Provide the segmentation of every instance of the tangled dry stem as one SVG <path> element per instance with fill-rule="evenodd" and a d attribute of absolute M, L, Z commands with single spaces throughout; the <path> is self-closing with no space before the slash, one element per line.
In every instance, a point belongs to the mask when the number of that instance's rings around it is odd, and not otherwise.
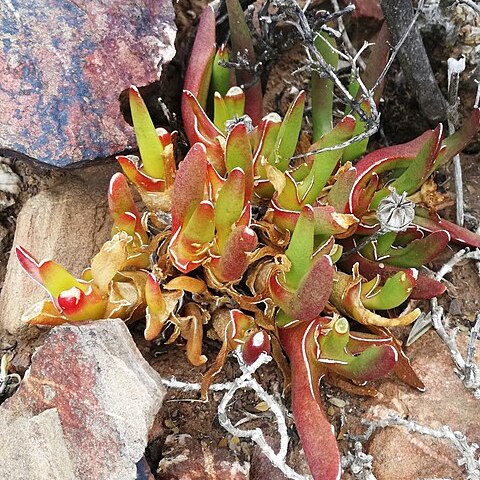
<path fill-rule="evenodd" d="M 213 383 L 209 388 L 214 391 L 226 391 L 217 408 L 218 419 L 220 424 L 228 433 L 239 438 L 246 438 L 257 444 L 264 455 L 269 459 L 273 466 L 277 468 L 288 478 L 294 480 L 311 480 L 310 476 L 302 475 L 293 470 L 286 462 L 288 450 L 289 439 L 284 411 L 284 407 L 273 398 L 256 380 L 253 375 L 261 366 L 271 361 L 271 357 L 263 353 L 259 357 L 252 365 L 245 365 L 240 352 L 235 351 L 235 356 L 241 370 L 241 375 L 232 382 L 222 383 Z M 238 424 L 234 425 L 228 415 L 229 405 L 237 391 L 243 389 L 250 389 L 254 391 L 260 400 L 266 404 L 275 417 L 280 438 L 280 446 L 277 454 L 267 442 L 261 429 L 257 428 L 249 430 L 238 428 Z M 201 385 L 197 383 L 182 382 L 173 377 L 169 379 L 163 379 L 163 384 L 167 387 L 187 391 L 200 391 Z"/>
<path fill-rule="evenodd" d="M 477 313 L 475 324 L 470 333 L 470 337 L 468 342 L 466 355 L 465 358 L 459 350 L 455 340 L 457 329 L 447 331 L 444 310 L 438 303 L 438 299 L 434 298 L 431 301 L 431 323 L 442 340 L 448 347 L 452 358 L 455 364 L 457 373 L 464 383 L 466 387 L 472 390 L 476 398 L 480 398 L 480 367 L 474 362 L 474 356 L 476 348 L 476 344 L 480 330 L 480 312 Z M 456 253 L 438 272 L 435 277 L 438 281 L 442 279 L 451 272 L 456 265 L 465 260 L 469 260 L 480 261 L 480 249 L 471 251 L 467 248 Z"/>
<path fill-rule="evenodd" d="M 479 446 L 474 443 L 469 443 L 465 435 L 461 432 L 453 430 L 451 427 L 445 425 L 437 429 L 435 429 L 421 425 L 414 420 L 408 420 L 401 417 L 396 412 L 391 412 L 387 417 L 363 422 L 367 426 L 367 430 L 363 435 L 355 436 L 349 436 L 353 441 L 363 443 L 367 442 L 376 430 L 391 427 L 403 427 L 409 432 L 427 436 L 448 441 L 451 445 L 460 455 L 458 460 L 458 464 L 464 467 L 467 475 L 466 480 L 478 480 L 480 477 L 480 461 L 478 457 Z M 358 478 L 370 478 L 368 477 L 355 477 Z"/>

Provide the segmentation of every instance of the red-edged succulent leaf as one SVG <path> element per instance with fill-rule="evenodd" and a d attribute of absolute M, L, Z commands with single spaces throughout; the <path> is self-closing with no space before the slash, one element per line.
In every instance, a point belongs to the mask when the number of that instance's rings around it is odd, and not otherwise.
<path fill-rule="evenodd" d="M 368 309 L 373 310 L 386 310 L 395 308 L 407 300 L 416 284 L 419 272 L 415 269 L 409 269 L 404 271 L 398 272 L 393 276 L 387 279 L 382 286 L 379 286 L 380 279 L 379 275 L 367 283 L 362 284 L 361 295 L 362 304 Z"/>
<path fill-rule="evenodd" d="M 383 327 L 388 327 L 408 325 L 417 319 L 420 314 L 420 310 L 416 309 L 409 313 L 400 317 L 390 318 L 383 317 L 365 307 L 362 302 L 362 284 L 363 280 L 354 269 L 354 276 L 347 275 L 341 272 L 336 272 L 331 295 L 330 296 L 330 301 L 342 314 L 350 317 L 364 325 L 371 325 Z"/>
<path fill-rule="evenodd" d="M 197 130 L 201 135 L 201 137 L 212 142 L 218 137 L 222 137 L 224 136 L 221 130 L 219 130 L 206 114 L 204 109 L 194 94 L 188 90 L 184 90 L 183 93 L 185 100 L 190 106 L 194 117 L 192 121 L 195 125 Z M 195 142 L 199 140 L 195 138 Z"/>
<path fill-rule="evenodd" d="M 287 286 L 281 277 L 281 273 L 277 272 L 272 275 L 269 282 L 270 292 L 274 301 L 286 314 L 292 318 L 304 321 L 310 321 L 319 315 L 326 306 L 332 288 L 334 268 L 330 257 L 326 255 L 315 259 L 308 272 L 301 281 L 297 289 L 292 288 Z"/>
<path fill-rule="evenodd" d="M 211 267 L 216 277 L 223 282 L 235 282 L 241 279 L 249 264 L 249 254 L 255 250 L 258 241 L 255 232 L 250 228 L 246 226 L 240 226 L 233 228 L 224 245 L 222 255 L 211 258 Z"/>
<path fill-rule="evenodd" d="M 389 185 L 389 188 L 384 188 L 376 193 L 372 201 L 371 208 L 376 208 L 379 202 L 390 193 L 393 187 L 398 192 L 405 192 L 411 194 L 418 190 L 427 179 L 432 169 L 440 150 L 443 133 L 443 127 L 441 123 L 434 131 L 427 131 L 428 135 L 425 142 L 417 155 L 403 173 Z"/>
<path fill-rule="evenodd" d="M 372 279 L 379 275 L 382 280 L 385 281 L 399 272 L 405 270 L 398 267 L 387 265 L 381 262 L 369 260 L 358 253 L 356 253 L 341 260 L 340 264 L 343 269 L 347 271 L 351 271 L 355 263 L 359 264 L 359 273 L 368 280 Z M 445 292 L 446 288 L 442 283 L 419 272 L 414 288 L 410 295 L 410 299 L 428 299 L 440 296 Z"/>
<path fill-rule="evenodd" d="M 239 86 L 234 86 L 229 89 L 224 98 L 227 114 L 227 119 L 239 118 L 243 116 L 245 112 L 245 104 L 246 100 L 244 91 Z"/>
<path fill-rule="evenodd" d="M 109 209 L 114 221 L 120 216 L 127 212 L 131 213 L 136 217 L 140 217 L 140 215 L 134 201 L 126 178 L 122 173 L 118 172 L 113 175 L 110 181 L 108 196 Z"/>
<path fill-rule="evenodd" d="M 319 315 L 326 305 L 332 287 L 334 268 L 330 256 L 324 254 L 323 250 L 314 255 L 314 215 L 312 206 L 306 206 L 302 211 L 292 235 L 290 242 L 285 254 L 290 263 L 288 271 L 273 270 L 269 279 L 270 292 L 275 303 L 290 317 L 297 320 L 309 321 Z"/>
<path fill-rule="evenodd" d="M 203 11 L 200 20 L 195 40 L 190 57 L 190 61 L 186 72 L 184 84 L 184 89 L 193 93 L 199 100 L 201 105 L 206 106 L 212 70 L 212 65 L 216 50 L 215 15 L 212 6 L 207 6 Z M 184 124 L 185 131 L 191 145 L 197 141 L 194 129 L 194 116 L 191 105 L 184 92 L 182 99 L 182 117 Z"/>
<path fill-rule="evenodd" d="M 109 209 L 114 222 L 114 233 L 121 231 L 125 231 L 132 236 L 138 236 L 140 243 L 144 244 L 148 242 L 148 236 L 141 222 L 141 217 L 133 199 L 126 176 L 118 172 L 112 176 L 108 191 L 108 199 Z"/>
<path fill-rule="evenodd" d="M 361 382 L 375 380 L 388 374 L 395 369 L 398 357 L 396 349 L 390 344 L 377 345 L 372 343 L 365 345 L 363 349 L 357 348 L 355 343 L 351 346 L 349 345 L 350 337 L 350 331 L 348 321 L 344 318 L 340 316 L 329 330 L 323 329 L 319 338 L 319 362 L 325 364 L 325 368 L 334 372 L 344 377 Z"/>
<path fill-rule="evenodd" d="M 46 260 L 39 262 L 25 249 L 20 246 L 16 246 L 16 255 L 23 269 L 28 273 L 31 278 L 44 287 L 55 300 L 62 291 L 75 287 L 86 292 L 87 286 L 81 283 L 63 267 L 54 261 L 50 260 Z"/>
<path fill-rule="evenodd" d="M 256 58 L 251 34 L 249 29 L 241 6 L 239 0 L 226 0 L 227 9 L 229 20 L 233 59 L 237 60 L 237 56 L 246 54 L 250 67 L 256 66 Z M 249 86 L 245 90 L 246 103 L 245 106 L 245 112 L 250 116 L 255 126 L 259 123 L 263 114 L 263 98 L 260 80 L 255 78 L 254 74 L 251 70 L 243 69 L 236 69 L 236 75 L 238 83 L 242 86 Z"/>
<path fill-rule="evenodd" d="M 315 345 L 321 319 L 308 322 L 302 322 L 292 327 L 279 329 L 280 341 L 289 358 L 291 365 L 291 388 L 293 416 L 310 471 L 314 480 L 340 480 L 341 471 L 340 456 L 333 428 L 325 415 L 319 391 L 319 383 L 325 371 L 323 366 L 318 363 L 315 353 L 316 345 Z"/>
<path fill-rule="evenodd" d="M 423 238 L 414 240 L 404 247 L 397 247 L 393 246 L 389 249 L 376 259 L 384 263 L 402 268 L 419 268 L 434 260 L 447 246 L 451 239 L 450 234 L 444 230 L 438 230 Z"/>
<path fill-rule="evenodd" d="M 404 144 L 387 147 L 373 151 L 361 159 L 356 165 L 357 177 L 353 188 L 351 192 L 349 203 L 349 213 L 354 213 L 358 212 L 360 204 L 364 195 L 364 191 L 373 176 L 391 170 L 404 168 L 408 168 L 412 162 L 417 156 L 426 142 L 432 137 L 433 131 L 429 130 L 419 137 L 409 142 Z"/>
<path fill-rule="evenodd" d="M 149 273 L 145 286 L 145 298 L 147 306 L 146 311 L 146 325 L 144 333 L 145 340 L 151 341 L 158 337 L 163 329 L 165 324 L 164 314 L 166 305 L 157 279 L 153 273 Z"/>
<path fill-rule="evenodd" d="M 327 196 L 327 203 L 333 207 L 334 207 L 337 212 L 342 213 L 346 212 L 347 210 L 350 193 L 353 187 L 356 177 L 356 169 L 349 164 L 337 174 L 336 180 L 329 192 Z"/>
<path fill-rule="evenodd" d="M 223 248 L 232 230 L 232 226 L 238 221 L 241 216 L 244 209 L 245 189 L 245 174 L 241 168 L 236 168 L 231 171 L 219 192 L 215 204 L 215 221 L 217 244 L 221 253 L 223 252 Z"/>
<path fill-rule="evenodd" d="M 93 285 L 88 285 L 85 291 L 77 287 L 73 287 L 67 290 L 63 290 L 57 297 L 57 302 L 58 307 L 65 317 L 70 321 L 86 321 L 100 319 L 104 317 L 106 305 L 106 301 Z"/>
<path fill-rule="evenodd" d="M 197 142 L 202 143 L 206 149 L 208 159 L 222 176 L 225 172 L 224 154 L 222 144 L 224 137 L 223 132 L 217 128 L 213 122 L 208 117 L 196 98 L 191 92 L 184 90 L 183 94 L 184 101 L 190 104 L 193 115 L 193 123 L 192 136 L 189 138 L 190 144 Z"/>
<path fill-rule="evenodd" d="M 310 172 L 298 186 L 298 195 L 303 205 L 314 203 L 329 179 L 342 154 L 343 149 L 335 149 L 337 150 L 324 151 L 313 155 L 313 164 Z M 310 151 L 336 146 L 350 139 L 353 133 L 356 123 L 354 117 L 350 116 L 346 116 L 329 132 L 324 135 L 321 139 L 311 146 Z"/>
<path fill-rule="evenodd" d="M 188 221 L 200 202 L 204 199 L 208 160 L 205 146 L 199 143 L 195 143 L 191 148 L 182 162 L 180 162 L 178 170 L 173 187 L 173 197 L 175 200 L 172 205 L 172 232 L 175 233 L 183 225 Z"/>
<path fill-rule="evenodd" d="M 416 207 L 416 215 L 413 221 L 413 223 L 425 231 L 430 232 L 446 231 L 450 235 L 452 240 L 458 243 L 476 248 L 480 248 L 480 236 L 475 233 L 468 230 L 453 223 L 443 219 L 434 212 L 428 211 L 422 208 Z"/>
<path fill-rule="evenodd" d="M 468 119 L 464 121 L 462 127 L 452 135 L 448 137 L 442 142 L 442 146 L 446 148 L 438 155 L 432 171 L 436 170 L 449 161 L 458 153 L 460 153 L 470 142 L 475 136 L 479 130 L 480 126 L 480 108 L 474 108 L 472 111 Z"/>
<path fill-rule="evenodd" d="M 209 254 L 209 249 L 214 238 L 215 222 L 215 214 L 213 204 L 209 201 L 202 201 L 197 206 L 189 218 L 188 222 L 172 236 L 168 249 L 173 265 L 182 272 L 187 273 L 196 268 L 208 258 Z"/>
<path fill-rule="evenodd" d="M 271 187 L 270 183 L 267 179 L 264 164 L 270 156 L 275 146 L 276 140 L 281 127 L 281 119 L 279 115 L 275 113 L 271 113 L 264 117 L 258 127 L 259 135 L 259 142 L 257 148 L 255 149 L 253 161 L 254 165 L 255 186 L 255 190 L 257 194 L 261 195 L 262 191 L 262 187 L 266 186 Z M 270 188 L 268 198 L 273 194 L 273 189 Z"/>
<path fill-rule="evenodd" d="M 388 329 L 371 326 L 369 328 L 374 334 L 354 332 L 351 333 L 349 345 L 353 353 L 360 352 L 369 345 L 391 345 L 396 349 L 398 356 L 398 360 L 394 372 L 397 377 L 407 384 L 420 391 L 425 391 L 425 386 L 411 366 L 410 361 L 401 347 L 401 343 L 397 340 L 393 338 Z"/>
<path fill-rule="evenodd" d="M 44 287 L 50 295 L 57 309 L 69 319 L 75 321 L 91 320 L 101 318 L 105 308 L 105 302 L 99 292 L 91 285 L 81 282 L 74 277 L 63 267 L 57 263 L 51 260 L 47 260 L 39 262 L 27 251 L 23 247 L 16 246 L 16 255 L 21 265 L 31 278 Z"/>
<path fill-rule="evenodd" d="M 258 330 L 260 331 L 254 333 L 247 338 L 242 348 L 242 353 L 244 362 L 248 365 L 252 364 L 259 358 L 262 353 L 269 355 L 271 350 L 270 337 L 267 332 L 263 330 Z"/>
<path fill-rule="evenodd" d="M 121 166 L 124 173 L 131 182 L 138 187 L 150 192 L 163 192 L 165 189 L 165 180 L 151 177 L 143 172 L 136 157 L 128 156 L 118 156 L 117 160 Z"/>
<path fill-rule="evenodd" d="M 334 87 L 333 82 L 330 78 L 323 78 L 317 73 L 312 73 L 312 86 L 311 90 L 312 104 L 313 138 L 314 142 L 318 140 L 332 129 L 333 112 L 333 91 Z M 336 48 L 336 40 L 327 33 L 323 31 L 315 35 L 315 45 L 325 62 L 330 65 L 336 70 L 338 63 L 338 53 L 330 47 Z"/>
<path fill-rule="evenodd" d="M 286 113 L 279 131 L 274 149 L 272 153 L 272 158 L 268 161 L 281 171 L 285 171 L 289 165 L 290 158 L 294 155 L 301 129 L 306 98 L 305 92 L 301 90 L 289 107 Z"/>
<path fill-rule="evenodd" d="M 348 214 L 341 214 L 336 212 L 335 208 L 328 206 L 313 206 L 314 220 L 314 231 L 315 235 L 340 235 L 345 233 L 354 225 L 358 222 L 355 216 Z M 274 199 L 271 204 L 273 211 L 273 222 L 279 227 L 285 230 L 293 231 L 301 212 L 297 211 L 286 210 L 279 207 Z"/>
<path fill-rule="evenodd" d="M 237 168 L 241 168 L 245 176 L 245 191 L 244 202 L 250 201 L 253 191 L 253 160 L 251 147 L 246 127 L 244 123 L 236 124 L 227 137 L 225 151 L 225 161 L 228 173 Z"/>
<path fill-rule="evenodd" d="M 136 137 L 141 159 L 143 164 L 143 168 L 146 174 L 153 178 L 161 179 L 165 179 L 165 167 L 163 157 L 163 145 L 159 138 L 147 108 L 138 90 L 135 86 L 131 86 L 129 90 L 129 100 L 131 113 Z"/>

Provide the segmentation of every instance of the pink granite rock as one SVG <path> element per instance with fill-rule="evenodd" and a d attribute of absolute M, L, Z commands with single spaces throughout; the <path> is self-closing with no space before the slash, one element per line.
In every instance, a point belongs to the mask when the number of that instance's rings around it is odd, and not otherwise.
<path fill-rule="evenodd" d="M 172 2 L 168 0 L 126 0 L 122 1 L 80 0 L 74 2 L 67 0 L 21 0 L 0 2 L 0 102 L 2 106 L 2 120 L 0 124 L 0 151 L 13 152 L 53 165 L 64 166 L 83 160 L 110 156 L 131 146 L 134 142 L 131 128 L 124 121 L 119 108 L 119 94 L 132 84 L 143 86 L 159 80 L 163 65 L 171 60 L 174 54 L 174 42 L 176 30 Z"/>
<path fill-rule="evenodd" d="M 393 378 L 383 380 L 379 387 L 379 397 L 364 402 L 368 408 L 366 418 L 385 418 L 389 412 L 394 412 L 405 418 L 414 420 L 423 426 L 438 429 L 445 425 L 466 435 L 468 443 L 480 444 L 480 429 L 479 404 L 472 391 L 467 389 L 455 373 L 453 364 L 448 349 L 441 341 L 435 332 L 430 331 L 416 342 L 407 350 L 413 367 L 426 385 L 425 393 L 418 392 Z M 449 442 L 409 432 L 400 426 L 376 431 L 367 452 L 374 457 L 373 472 L 378 480 L 414 480 L 432 478 L 445 478 L 458 479 L 467 478 L 463 467 L 458 465 L 460 455 Z M 460 350 L 465 353 L 467 338 L 465 334 L 458 334 L 457 339 Z M 479 354 L 476 361 L 480 361 Z"/>
<path fill-rule="evenodd" d="M 142 357 L 122 320 L 114 319 L 93 322 L 89 324 L 60 326 L 53 329 L 43 345 L 33 356 L 32 365 L 17 393 L 1 405 L 0 412 L 2 434 L 0 438 L 0 478 L 37 480 L 50 479 L 103 480 L 135 480 L 137 473 L 136 463 L 142 459 L 147 442 L 148 433 L 163 400 L 164 390 L 159 376 Z"/>

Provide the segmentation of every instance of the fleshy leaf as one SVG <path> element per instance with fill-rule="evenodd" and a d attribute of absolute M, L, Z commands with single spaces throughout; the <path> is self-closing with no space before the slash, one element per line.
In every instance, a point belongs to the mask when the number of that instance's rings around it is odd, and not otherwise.
<path fill-rule="evenodd" d="M 334 86 L 333 81 L 329 78 L 322 78 L 316 73 L 312 73 L 312 90 L 311 88 L 312 101 L 313 140 L 315 142 L 332 129 L 333 93 Z M 326 32 L 323 31 L 315 35 L 314 42 L 317 49 L 327 64 L 331 65 L 335 71 L 338 65 L 338 53 L 330 47 L 336 48 L 336 41 Z"/>
<path fill-rule="evenodd" d="M 310 172 L 298 187 L 299 196 L 303 205 L 314 203 L 324 187 L 338 162 L 344 149 L 337 149 L 319 153 L 313 155 L 313 164 Z M 311 151 L 330 147 L 338 145 L 351 138 L 355 127 L 355 119 L 351 116 L 345 116 L 330 132 L 326 134 L 311 147 Z"/>
<path fill-rule="evenodd" d="M 358 264 L 360 273 L 368 280 L 375 278 L 376 275 L 380 275 L 381 279 L 385 281 L 399 272 L 405 270 L 398 267 L 387 265 L 381 262 L 369 260 L 358 253 L 356 253 L 341 260 L 341 267 L 347 270 L 351 270 L 356 263 Z M 415 286 L 410 296 L 413 299 L 428 299 L 442 295 L 445 291 L 445 286 L 440 282 L 420 272 L 416 281 Z"/>
<path fill-rule="evenodd" d="M 289 164 L 290 158 L 294 155 L 301 129 L 306 98 L 305 92 L 301 91 L 296 97 L 289 107 L 281 125 L 272 155 L 273 158 L 268 161 L 281 171 L 285 171 Z"/>
<path fill-rule="evenodd" d="M 191 148 L 184 159 L 179 165 L 173 188 L 173 196 L 175 200 L 172 205 L 172 232 L 175 233 L 181 226 L 187 222 L 195 209 L 204 198 L 205 186 L 205 181 L 207 173 L 207 165 L 208 163 L 205 146 L 199 143 L 195 143 Z"/>
<path fill-rule="evenodd" d="M 314 480 L 339 480 L 341 473 L 340 457 L 336 440 L 333 429 L 325 415 L 319 391 L 319 383 L 325 371 L 315 357 L 315 346 L 320 320 L 308 322 L 302 322 L 292 327 L 279 329 L 280 341 L 289 358 L 291 365 L 291 388 L 293 416 L 310 471 Z"/>
<path fill-rule="evenodd" d="M 244 123 L 237 123 L 234 128 L 230 131 L 226 141 L 225 154 L 225 161 L 228 173 L 237 168 L 241 168 L 245 176 L 245 192 L 244 203 L 250 200 L 253 190 L 253 160 L 251 147 L 246 127 Z"/>
<path fill-rule="evenodd" d="M 366 308 L 372 310 L 385 310 L 394 308 L 400 305 L 409 298 L 416 283 L 418 276 L 418 271 L 414 269 L 409 269 L 398 273 L 386 280 L 384 285 L 380 289 L 377 285 L 379 278 L 378 276 L 374 286 L 367 291 L 362 287 L 361 301 Z"/>
<path fill-rule="evenodd" d="M 148 175 L 154 178 L 161 179 L 165 179 L 165 168 L 163 158 L 163 146 L 159 138 L 154 126 L 147 108 L 137 88 L 132 85 L 129 90 L 129 98 L 130 106 L 134 128 L 141 159 L 143 164 L 143 168 Z"/>
<path fill-rule="evenodd" d="M 270 336 L 263 330 L 261 330 L 249 336 L 245 342 L 242 348 L 242 353 L 244 362 L 249 365 L 253 364 L 259 357 L 261 353 L 270 354 L 271 347 L 270 342 Z"/>
<path fill-rule="evenodd" d="M 414 240 L 404 247 L 400 248 L 396 247 L 392 247 L 383 253 L 377 260 L 387 264 L 403 268 L 419 268 L 431 262 L 444 251 L 450 241 L 451 237 L 447 231 L 443 230 L 437 230 L 424 238 Z"/>
<path fill-rule="evenodd" d="M 228 50 L 225 45 L 221 45 L 216 53 L 213 61 L 211 83 L 211 90 L 213 93 L 218 92 L 222 97 L 226 94 L 230 87 L 230 70 L 228 67 L 221 64 L 223 62 L 228 62 L 229 58 Z"/>
<path fill-rule="evenodd" d="M 211 266 L 216 277 L 223 282 L 235 282 L 241 279 L 249 264 L 249 254 L 254 251 L 257 245 L 257 237 L 255 233 L 251 228 L 244 226 L 238 226 L 232 230 L 225 243 L 222 254 L 218 257 L 211 258 Z"/>
<path fill-rule="evenodd" d="M 81 283 L 63 267 L 54 261 L 50 260 L 46 260 L 39 262 L 26 250 L 23 247 L 17 246 L 16 251 L 17 258 L 24 269 L 31 277 L 46 289 L 55 301 L 62 291 L 75 287 L 85 292 L 87 287 Z"/>
<path fill-rule="evenodd" d="M 347 315 L 363 325 L 371 325 L 383 327 L 388 327 L 408 325 L 417 319 L 421 312 L 418 308 L 407 314 L 396 318 L 385 318 L 367 309 L 363 304 L 361 299 L 362 287 L 362 278 L 357 276 L 353 277 L 337 271 L 336 274 L 330 299 L 332 303 L 343 315 Z"/>
<path fill-rule="evenodd" d="M 312 262 L 312 258 L 314 246 L 314 225 L 313 210 L 311 206 L 306 206 L 302 211 L 292 235 L 289 245 L 285 253 L 291 264 L 290 270 L 285 273 L 286 286 L 295 289 L 299 287 L 301 281 L 310 269 Z"/>
<path fill-rule="evenodd" d="M 280 274 L 277 272 L 270 277 L 270 293 L 275 302 L 286 314 L 292 318 L 304 321 L 310 321 L 319 315 L 326 306 L 332 288 L 334 269 L 330 256 L 324 255 L 315 259 L 307 274 L 304 276 L 297 290 L 288 287 L 282 283 Z"/>
<path fill-rule="evenodd" d="M 210 83 L 213 60 L 216 52 L 215 15 L 212 7 L 208 5 L 204 9 L 201 16 L 194 44 L 191 52 L 190 59 L 185 76 L 183 88 L 191 92 L 198 98 L 201 105 L 206 106 L 207 99 Z M 191 105 L 184 92 L 182 96 L 182 106 L 181 104 L 182 115 L 185 131 L 191 145 L 195 142 L 194 120 L 194 116 Z"/>
<path fill-rule="evenodd" d="M 480 248 L 480 236 L 473 232 L 465 228 L 441 218 L 435 212 L 431 212 L 418 207 L 416 209 L 416 214 L 413 223 L 422 229 L 428 232 L 446 231 L 451 236 L 452 240 L 458 243 L 476 248 Z"/>
<path fill-rule="evenodd" d="M 241 168 L 235 168 L 230 173 L 226 181 L 220 190 L 215 205 L 215 224 L 217 236 L 217 242 L 220 252 L 223 252 L 224 245 L 227 240 L 233 225 L 237 222 L 241 215 L 244 208 L 245 188 L 245 174 Z"/>
<path fill-rule="evenodd" d="M 231 119 L 240 118 L 244 115 L 245 109 L 245 93 L 240 87 L 234 86 L 229 89 L 224 98 L 225 103 L 227 112 L 227 119 Z"/>

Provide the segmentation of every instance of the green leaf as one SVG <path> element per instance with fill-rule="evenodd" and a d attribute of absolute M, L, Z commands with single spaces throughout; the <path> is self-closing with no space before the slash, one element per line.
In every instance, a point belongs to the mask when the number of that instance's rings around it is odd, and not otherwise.
<path fill-rule="evenodd" d="M 288 247 L 285 253 L 291 264 L 291 268 L 285 275 L 287 286 L 294 289 L 298 288 L 303 278 L 310 269 L 312 261 L 312 257 L 314 246 L 314 225 L 313 210 L 311 206 L 306 206 L 302 211 L 294 230 Z"/>
<path fill-rule="evenodd" d="M 322 78 L 316 73 L 312 73 L 312 110 L 313 132 L 313 142 L 318 140 L 332 129 L 333 93 L 334 86 L 333 81 L 328 78 Z M 314 37 L 314 42 L 317 49 L 327 64 L 331 65 L 335 71 L 338 65 L 338 54 L 332 49 L 337 47 L 335 39 L 329 36 L 327 32 L 322 31 Z"/>
<path fill-rule="evenodd" d="M 226 140 L 225 153 L 225 161 L 227 169 L 229 173 L 236 168 L 241 168 L 245 174 L 245 202 L 250 200 L 253 190 L 253 159 L 251 147 L 246 127 L 244 123 L 238 123 L 230 132 Z"/>
<path fill-rule="evenodd" d="M 318 153 L 313 156 L 313 164 L 310 172 L 298 187 L 298 193 L 303 205 L 312 204 L 314 203 L 329 179 L 343 152 L 342 148 Z M 356 122 L 352 116 L 346 116 L 337 124 L 333 130 L 326 134 L 317 142 L 311 147 L 311 151 L 336 146 L 348 140 L 352 137 Z"/>
<path fill-rule="evenodd" d="M 165 175 L 165 168 L 163 158 L 163 147 L 152 121 L 147 108 L 137 88 L 133 86 L 129 88 L 129 99 L 132 118 L 138 146 L 144 170 L 150 177 L 163 179 Z"/>
<path fill-rule="evenodd" d="M 230 173 L 219 193 L 215 205 L 215 224 L 217 232 L 217 241 L 221 252 L 232 230 L 232 226 L 237 222 L 241 215 L 244 207 L 245 185 L 245 174 L 241 168 L 235 168 Z"/>
<path fill-rule="evenodd" d="M 226 94 L 230 87 L 230 69 L 227 67 L 220 64 L 222 62 L 229 62 L 229 55 L 227 49 L 225 45 L 221 45 L 216 53 L 213 61 L 211 83 L 211 89 L 212 93 L 218 92 L 222 97 Z"/>
<path fill-rule="evenodd" d="M 230 88 L 224 98 L 225 103 L 227 112 L 227 119 L 232 119 L 239 118 L 243 116 L 245 111 L 245 96 L 244 91 L 240 88 L 235 86 Z"/>
<path fill-rule="evenodd" d="M 402 304 L 409 297 L 415 286 L 418 273 L 415 269 L 411 269 L 402 271 L 387 279 L 384 285 L 379 289 L 375 286 L 370 292 L 362 292 L 362 302 L 365 308 L 372 310 L 386 310 L 394 308 Z"/>
<path fill-rule="evenodd" d="M 293 155 L 297 145 L 302 123 L 306 97 L 304 91 L 301 91 L 290 105 L 280 128 L 274 149 L 268 162 L 283 172 L 288 168 L 290 159 Z"/>

